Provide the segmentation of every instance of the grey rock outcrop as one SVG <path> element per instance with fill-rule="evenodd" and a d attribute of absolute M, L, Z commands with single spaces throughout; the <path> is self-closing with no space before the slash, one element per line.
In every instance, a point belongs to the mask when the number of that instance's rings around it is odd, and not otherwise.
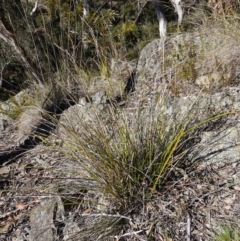
<path fill-rule="evenodd" d="M 240 78 L 240 48 L 238 38 L 233 35 L 226 29 L 209 29 L 204 31 L 200 31 L 192 33 L 182 34 L 167 40 L 164 46 L 158 39 L 150 43 L 141 51 L 138 63 L 136 76 L 137 78 L 136 90 L 141 94 L 148 93 L 156 93 L 167 87 L 167 93 L 171 92 L 175 95 L 185 96 L 191 94 L 197 93 L 200 91 L 219 91 L 220 89 L 235 83 L 239 84 Z"/>

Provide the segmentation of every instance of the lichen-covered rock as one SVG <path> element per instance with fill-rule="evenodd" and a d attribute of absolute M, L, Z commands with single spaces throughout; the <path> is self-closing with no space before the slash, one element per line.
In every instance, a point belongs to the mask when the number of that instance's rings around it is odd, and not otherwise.
<path fill-rule="evenodd" d="M 28 136 L 34 135 L 34 134 L 37 130 L 39 126 L 43 123 L 44 119 L 42 114 L 42 110 L 37 107 L 31 107 L 22 114 L 18 122 L 18 130 L 17 145 L 22 144 L 30 137 Z"/>
<path fill-rule="evenodd" d="M 155 40 L 147 45 L 141 52 L 138 63 L 136 77 L 137 82 L 136 89 L 140 94 L 149 93 L 158 93 L 164 89 L 170 92 L 174 95 L 180 96 L 197 93 L 204 89 L 208 91 L 218 91 L 222 88 L 231 84 L 239 84 L 240 78 L 240 63 L 239 59 L 240 53 L 240 46 L 238 36 L 231 35 L 231 30 L 226 28 L 217 28 L 215 29 L 199 30 L 197 32 L 182 34 L 167 40 L 165 44 L 159 40 Z"/>
<path fill-rule="evenodd" d="M 61 207 L 62 204 L 59 197 L 52 197 L 52 198 L 46 199 L 41 201 L 40 205 L 37 206 L 32 209 L 30 215 L 30 225 L 31 227 L 29 237 L 29 241 L 52 241 L 57 240 L 57 227 L 55 227 L 54 221 L 59 214 L 59 216 L 63 215 L 63 210 Z"/>

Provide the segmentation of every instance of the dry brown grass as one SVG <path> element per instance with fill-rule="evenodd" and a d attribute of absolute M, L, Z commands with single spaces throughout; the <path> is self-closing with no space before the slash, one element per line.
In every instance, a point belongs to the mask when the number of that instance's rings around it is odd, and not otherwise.
<path fill-rule="evenodd" d="M 236 11 L 239 6 L 239 0 L 208 0 L 208 6 L 211 8 L 212 14 L 214 18 L 218 18 L 220 14 L 221 15 L 223 16 L 225 15 L 233 12 Z"/>

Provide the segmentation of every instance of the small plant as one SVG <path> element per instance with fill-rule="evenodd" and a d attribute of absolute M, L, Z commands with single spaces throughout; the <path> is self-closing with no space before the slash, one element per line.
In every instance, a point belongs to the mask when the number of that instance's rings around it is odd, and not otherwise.
<path fill-rule="evenodd" d="M 226 227 L 222 227 L 214 239 L 214 241 L 240 241 L 240 233 L 239 229 L 235 229 L 228 226 L 224 226 Z"/>
<path fill-rule="evenodd" d="M 110 106 L 107 113 L 94 112 L 94 118 L 91 114 L 91 121 L 87 123 L 78 116 L 80 125 L 77 128 L 69 122 L 64 128 L 65 136 L 63 139 L 65 154 L 71 158 L 75 166 L 79 165 L 86 170 L 90 177 L 95 180 L 98 186 L 104 194 L 111 196 L 117 204 L 124 209 L 150 198 L 153 193 L 161 188 L 173 169 L 184 162 L 185 154 L 189 151 L 185 144 L 189 139 L 194 138 L 191 133 L 201 125 L 221 116 L 221 115 L 208 119 L 197 124 L 194 123 L 193 112 L 195 111 L 190 111 L 187 116 L 177 121 L 173 116 L 177 114 L 178 110 L 172 116 L 168 116 L 164 111 L 164 105 L 162 101 L 150 110 L 146 110 L 139 108 L 133 113 L 128 110 L 117 110 L 112 106 Z"/>
<path fill-rule="evenodd" d="M 197 112 L 198 108 L 196 103 L 189 107 L 189 111 L 183 115 L 179 114 L 185 106 L 177 107 L 173 107 L 173 113 L 169 113 L 168 105 L 161 97 L 151 107 L 145 109 L 139 104 L 134 110 L 128 109 L 119 109 L 112 105 L 100 110 L 93 105 L 91 109 L 76 109 L 73 115 L 60 122 L 61 134 L 57 138 L 61 144 L 61 152 L 68 158 L 68 162 L 71 167 L 68 176 L 85 178 L 95 184 L 85 188 L 90 192 L 92 191 L 101 195 L 103 199 L 90 201 L 93 212 L 89 214 L 89 217 L 97 215 L 106 215 L 110 217 L 115 214 L 120 215 L 118 220 L 122 222 L 129 222 L 133 213 L 138 214 L 145 211 L 147 206 L 157 201 L 156 195 L 161 199 L 161 195 L 168 191 L 173 182 L 181 182 L 185 177 L 185 171 L 192 168 L 191 163 L 187 158 L 191 151 L 195 150 L 196 138 L 201 130 L 200 126 L 226 115 L 230 113 L 220 114 L 202 121 L 195 121 L 198 117 Z M 102 232 L 108 229 L 111 234 L 111 228 L 121 224 L 114 222 L 107 227 L 102 225 Z M 152 231 L 147 234 L 148 238 L 154 237 L 155 227 L 153 224 Z M 161 222 L 154 220 L 153 223 L 155 222 L 162 226 Z M 169 235 L 169 229 L 164 236 Z M 91 227 L 93 234 L 95 229 Z M 79 235 L 84 235 L 82 231 Z M 84 119 L 82 114 L 84 111 Z"/>
<path fill-rule="evenodd" d="M 33 96 L 30 96 L 28 92 L 29 91 L 22 91 L 22 93 L 21 93 L 16 96 L 11 97 L 7 102 L 0 102 L 0 113 L 9 117 L 13 119 L 19 119 L 25 110 L 27 110 L 29 107 L 37 104 L 37 100 L 36 95 L 34 100 Z"/>

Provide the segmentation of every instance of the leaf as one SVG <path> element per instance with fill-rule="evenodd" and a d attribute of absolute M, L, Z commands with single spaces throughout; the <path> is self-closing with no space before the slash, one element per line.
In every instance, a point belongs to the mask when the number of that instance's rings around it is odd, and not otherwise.
<path fill-rule="evenodd" d="M 240 191 L 240 186 L 234 186 L 233 189 L 239 191 Z"/>
<path fill-rule="evenodd" d="M 230 205 L 222 207 L 227 210 L 230 210 L 231 208 L 231 206 Z"/>
<path fill-rule="evenodd" d="M 17 204 L 16 205 L 17 210 L 23 210 L 29 205 L 25 205 L 21 203 Z"/>

